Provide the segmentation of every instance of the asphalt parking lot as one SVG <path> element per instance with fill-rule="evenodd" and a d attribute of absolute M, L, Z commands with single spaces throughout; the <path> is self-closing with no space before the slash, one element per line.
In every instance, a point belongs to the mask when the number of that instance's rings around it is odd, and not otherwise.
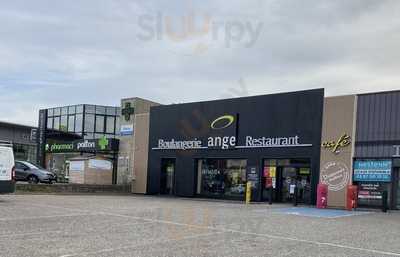
<path fill-rule="evenodd" d="M 96 195 L 9 195 L 0 197 L 0 256 L 5 257 L 40 257 L 48 256 L 61 257 L 86 256 L 180 256 L 184 257 L 195 256 L 297 256 L 400 256 L 400 213 L 358 212 L 354 213 L 338 212 L 322 212 L 306 208 L 294 208 L 290 206 L 257 204 L 247 206 L 239 203 L 127 195 L 100 196 Z"/>

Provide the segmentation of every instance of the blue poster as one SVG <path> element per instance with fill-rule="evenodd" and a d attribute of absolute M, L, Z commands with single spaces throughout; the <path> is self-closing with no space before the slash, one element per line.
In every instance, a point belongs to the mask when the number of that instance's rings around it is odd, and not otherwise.
<path fill-rule="evenodd" d="M 391 160 L 367 160 L 365 161 L 354 161 L 354 181 L 365 181 L 386 182 L 391 182 L 391 176 L 392 164 Z"/>

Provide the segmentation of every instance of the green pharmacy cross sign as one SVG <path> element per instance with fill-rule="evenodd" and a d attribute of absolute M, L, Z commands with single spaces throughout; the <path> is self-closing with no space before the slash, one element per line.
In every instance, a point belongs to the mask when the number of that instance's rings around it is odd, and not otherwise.
<path fill-rule="evenodd" d="M 98 142 L 99 145 L 101 150 L 105 150 L 109 143 L 108 139 L 104 136 L 103 137 L 102 136 Z"/>
<path fill-rule="evenodd" d="M 130 119 L 130 117 L 133 113 L 134 115 L 134 109 L 131 105 L 131 103 L 127 102 L 129 103 L 125 103 L 125 107 L 121 110 L 121 114 L 124 116 L 126 121 L 129 121 Z"/>

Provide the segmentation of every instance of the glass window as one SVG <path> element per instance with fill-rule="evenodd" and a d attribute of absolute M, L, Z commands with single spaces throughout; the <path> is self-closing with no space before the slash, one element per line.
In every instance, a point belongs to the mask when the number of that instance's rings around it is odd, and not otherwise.
<path fill-rule="evenodd" d="M 75 114 L 76 110 L 76 106 L 69 106 L 68 109 L 68 114 Z"/>
<path fill-rule="evenodd" d="M 81 133 L 82 131 L 83 120 L 83 116 L 82 114 L 78 114 L 76 115 L 75 126 L 75 132 L 77 133 Z"/>
<path fill-rule="evenodd" d="M 59 116 L 61 113 L 61 109 L 59 108 L 54 108 L 54 114 L 53 112 L 54 116 Z"/>
<path fill-rule="evenodd" d="M 108 116 L 106 119 L 106 133 L 114 134 L 115 130 L 114 129 L 115 123 L 114 125 L 115 121 L 115 117 L 113 116 Z"/>
<path fill-rule="evenodd" d="M 116 118 L 115 133 L 115 134 L 119 135 L 120 131 L 120 118 L 118 115 Z"/>
<path fill-rule="evenodd" d="M 107 107 L 106 110 L 106 114 L 109 115 L 116 115 L 116 108 L 114 107 Z"/>
<path fill-rule="evenodd" d="M 28 161 L 34 163 L 36 162 L 36 147 L 32 145 L 20 144 L 13 144 L 13 148 L 14 152 L 15 160 L 24 161 Z M 27 167 L 23 164 L 20 164 L 16 163 L 16 166 L 20 168 Z"/>
<path fill-rule="evenodd" d="M 60 129 L 60 117 L 58 116 L 59 117 L 54 117 L 53 125 L 53 129 L 58 130 Z"/>
<path fill-rule="evenodd" d="M 61 115 L 67 115 L 68 113 L 68 107 L 62 107 L 61 110 Z"/>
<path fill-rule="evenodd" d="M 74 132 L 75 126 L 75 116 L 73 115 L 74 116 L 69 116 L 68 121 L 68 132 Z"/>
<path fill-rule="evenodd" d="M 100 132 L 102 133 L 104 132 L 104 128 L 105 116 L 100 115 L 96 115 L 96 132 Z"/>
<path fill-rule="evenodd" d="M 121 115 L 121 108 L 120 107 L 116 107 L 116 115 L 119 116 Z"/>
<path fill-rule="evenodd" d="M 84 128 L 84 132 L 88 132 L 92 133 L 94 132 L 95 116 L 94 114 L 86 114 L 85 117 Z"/>
<path fill-rule="evenodd" d="M 94 139 L 94 134 L 92 133 L 86 133 L 85 132 L 84 139 Z"/>
<path fill-rule="evenodd" d="M 85 113 L 95 113 L 95 106 L 93 105 L 85 105 Z"/>
<path fill-rule="evenodd" d="M 201 195 L 222 197 L 244 199 L 244 196 L 246 188 L 246 172 L 247 160 L 231 159 L 204 159 L 198 161 L 198 184 L 197 193 Z"/>
<path fill-rule="evenodd" d="M 48 118 L 47 121 L 47 129 L 52 129 L 53 127 L 53 118 Z"/>
<path fill-rule="evenodd" d="M 99 139 L 103 137 L 104 135 L 105 134 L 96 133 L 94 136 L 95 139 Z"/>
<path fill-rule="evenodd" d="M 65 116 L 61 116 L 60 129 L 62 131 L 67 131 L 68 129 L 67 123 L 68 121 L 68 116 L 64 115 Z"/>
<path fill-rule="evenodd" d="M 79 105 L 77 106 L 76 107 L 76 113 L 83 113 L 83 105 Z"/>
<path fill-rule="evenodd" d="M 48 116 L 53 116 L 54 114 L 54 110 L 52 109 L 48 109 Z"/>
<path fill-rule="evenodd" d="M 96 106 L 96 114 L 106 114 L 106 108 L 103 106 Z"/>

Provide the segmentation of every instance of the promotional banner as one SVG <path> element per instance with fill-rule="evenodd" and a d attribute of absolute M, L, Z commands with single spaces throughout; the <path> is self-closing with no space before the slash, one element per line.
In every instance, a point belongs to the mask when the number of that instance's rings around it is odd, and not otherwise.
<path fill-rule="evenodd" d="M 392 164 L 391 160 L 369 160 L 365 161 L 354 161 L 354 181 L 368 181 L 391 182 L 391 176 Z"/>

